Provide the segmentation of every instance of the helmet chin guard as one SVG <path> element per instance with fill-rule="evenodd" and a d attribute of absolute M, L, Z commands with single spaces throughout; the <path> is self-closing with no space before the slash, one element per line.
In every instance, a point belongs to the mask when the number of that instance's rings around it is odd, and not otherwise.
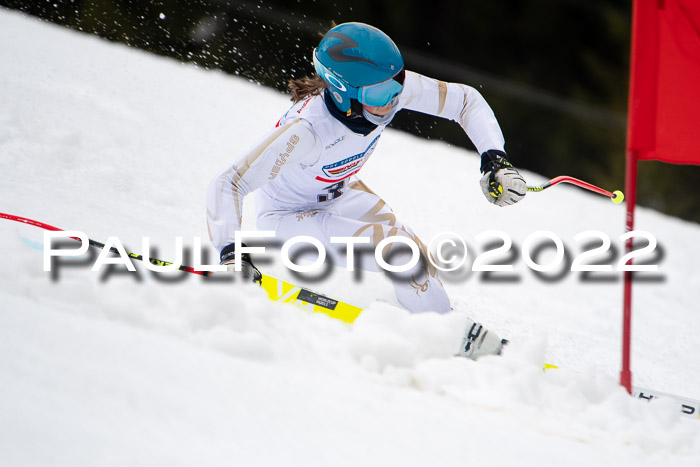
<path fill-rule="evenodd" d="M 383 115 L 377 115 L 370 112 L 363 108 L 363 117 L 367 120 L 375 125 L 386 125 L 390 123 L 396 113 L 398 109 L 398 96 L 393 99 L 391 103 L 391 110 Z"/>

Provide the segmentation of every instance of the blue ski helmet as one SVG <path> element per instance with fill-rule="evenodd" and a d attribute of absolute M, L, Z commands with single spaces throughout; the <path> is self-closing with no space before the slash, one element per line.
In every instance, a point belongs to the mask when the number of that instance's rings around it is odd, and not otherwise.
<path fill-rule="evenodd" d="M 314 66 L 319 76 L 325 81 L 337 107 L 345 113 L 351 109 L 351 99 L 355 99 L 364 104 L 379 107 L 389 103 L 399 95 L 403 87 L 404 71 L 404 63 L 398 48 L 388 36 L 377 28 L 361 23 L 352 22 L 341 24 L 331 29 L 323 38 L 313 53 Z"/>

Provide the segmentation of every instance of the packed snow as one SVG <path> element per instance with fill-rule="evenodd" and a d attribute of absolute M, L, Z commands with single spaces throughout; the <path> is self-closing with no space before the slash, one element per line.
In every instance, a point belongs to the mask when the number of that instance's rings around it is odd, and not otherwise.
<path fill-rule="evenodd" d="M 0 464 L 8 466 L 183 465 L 254 465 L 355 466 L 359 465 L 700 466 L 700 421 L 682 415 L 670 400 L 645 402 L 631 398 L 619 385 L 622 287 L 619 272 L 588 275 L 563 271 L 535 274 L 519 254 L 528 236 L 544 229 L 561 237 L 570 260 L 583 250 L 575 235 L 594 229 L 612 238 L 614 254 L 597 256 L 598 262 L 615 265 L 621 256 L 624 207 L 574 187 L 556 186 L 503 210 L 487 203 L 480 192 L 477 154 L 388 129 L 361 176 L 425 242 L 440 232 L 452 231 L 466 239 L 470 254 L 466 269 L 442 277 L 455 306 L 452 313 L 412 315 L 396 307 L 388 280 L 366 272 L 357 281 L 338 269 L 327 280 L 313 281 L 291 275 L 269 253 L 259 264 L 265 271 L 366 308 L 353 326 L 266 299 L 257 287 L 231 280 L 205 281 L 195 275 L 152 273 L 136 262 L 136 274 L 121 268 L 91 272 L 92 258 L 63 259 L 56 278 L 43 270 L 43 230 L 2 219 L 0 225 Z M 173 259 L 177 235 L 191 248 L 195 236 L 207 243 L 204 201 L 207 183 L 241 151 L 262 136 L 289 106 L 289 97 L 238 78 L 187 65 L 75 32 L 3 8 L 0 17 L 0 211 L 79 231 L 100 242 L 117 236 L 130 251 L 140 253 L 142 237 L 149 236 L 159 258 Z M 633 384 L 692 398 L 700 397 L 700 316 L 698 308 L 700 226 L 639 208 L 636 225 L 658 238 L 657 254 L 645 257 L 661 267 L 634 286 Z M 468 315 L 512 341 L 502 356 L 472 361 L 453 357 Z M 477 241 L 477 235 L 496 229 L 509 235 L 515 245 L 504 258 L 515 266 L 511 273 L 472 273 L 468 267 L 494 236 Z M 542 183 L 546 178 L 524 171 L 530 185 Z M 253 229 L 252 207 L 247 201 L 245 224 Z M 547 263 L 554 250 L 545 248 L 537 261 Z M 544 361 L 559 365 L 561 370 L 542 372 Z"/>

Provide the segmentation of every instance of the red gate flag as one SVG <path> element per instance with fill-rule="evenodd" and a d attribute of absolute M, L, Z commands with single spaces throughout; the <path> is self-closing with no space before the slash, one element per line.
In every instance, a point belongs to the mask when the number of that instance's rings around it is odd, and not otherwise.
<path fill-rule="evenodd" d="M 630 95 L 628 117 L 627 149 L 634 152 L 638 159 L 654 159 L 673 163 L 700 164 L 700 0 L 635 0 L 633 27 L 637 33 L 633 35 L 630 76 Z"/>
<path fill-rule="evenodd" d="M 636 202 L 637 159 L 653 159 L 666 162 L 686 164 L 700 164 L 700 0 L 635 0 L 633 4 L 632 39 L 628 114 L 625 188 L 627 207 L 626 232 L 634 231 L 634 214 Z M 632 272 L 627 270 L 624 274 L 623 309 L 622 362 L 620 382 L 631 394 L 631 352 Z M 626 253 L 631 252 L 633 248 L 632 237 L 625 244 Z"/>

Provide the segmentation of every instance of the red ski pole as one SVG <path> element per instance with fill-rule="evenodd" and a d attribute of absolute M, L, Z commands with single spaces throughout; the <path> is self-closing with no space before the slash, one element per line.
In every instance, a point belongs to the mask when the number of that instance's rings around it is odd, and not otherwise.
<path fill-rule="evenodd" d="M 62 229 L 31 219 L 0 212 L 0 219 L 5 219 L 30 225 L 51 231 L 64 231 Z M 207 276 L 210 272 L 196 270 L 189 266 L 181 265 L 176 269 L 199 275 Z M 172 264 L 172 263 L 153 258 L 149 258 L 149 263 L 160 266 L 167 266 Z M 89 245 L 102 249 L 105 249 L 105 244 L 88 238 Z M 140 261 L 144 260 L 143 256 L 134 253 L 126 252 L 129 257 Z M 115 248 L 111 246 L 110 251 L 119 254 L 119 251 Z M 78 237 L 69 237 L 75 240 L 81 241 Z"/>
<path fill-rule="evenodd" d="M 619 189 L 611 192 L 584 181 L 568 176 L 558 176 L 541 185 L 535 186 L 528 186 L 526 191 L 533 192 L 538 192 L 560 183 L 568 183 L 573 184 L 593 192 L 609 197 L 613 203 L 620 204 L 624 199 L 624 194 Z"/>

